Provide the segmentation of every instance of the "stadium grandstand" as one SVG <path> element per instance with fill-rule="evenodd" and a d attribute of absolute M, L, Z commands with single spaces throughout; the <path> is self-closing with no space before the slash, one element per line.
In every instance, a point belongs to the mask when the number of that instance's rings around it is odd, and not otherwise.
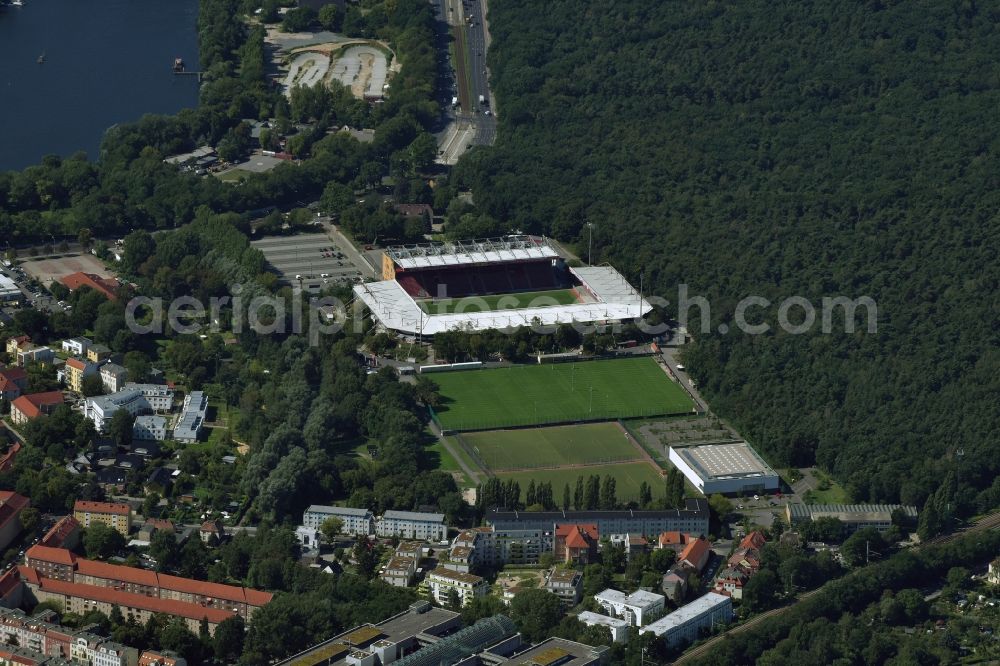
<path fill-rule="evenodd" d="M 611 266 L 569 267 L 546 238 L 519 235 L 502 238 L 388 247 L 382 255 L 382 281 L 356 285 L 353 289 L 383 327 L 405 334 L 429 336 L 451 330 L 480 330 L 513 328 L 539 323 L 543 325 L 614 322 L 639 318 L 651 309 L 649 303 Z"/>

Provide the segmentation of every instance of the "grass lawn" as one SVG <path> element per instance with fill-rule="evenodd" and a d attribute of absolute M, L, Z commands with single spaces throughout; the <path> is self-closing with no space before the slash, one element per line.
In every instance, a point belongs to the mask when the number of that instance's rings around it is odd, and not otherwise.
<path fill-rule="evenodd" d="M 598 420 L 683 413 L 692 410 L 692 402 L 682 388 L 671 380 L 650 357 L 636 358 L 450 372 L 435 373 L 431 378 L 439 387 L 442 403 L 436 412 L 441 424 L 447 430 L 493 429 L 580 420 Z"/>
<path fill-rule="evenodd" d="M 578 302 L 576 294 L 570 289 L 552 290 L 464 297 L 462 298 L 427 299 L 418 302 L 419 306 L 426 312 L 432 314 L 447 314 L 455 312 L 479 312 L 532 307 L 547 307 L 557 305 L 568 305 Z"/>
<path fill-rule="evenodd" d="M 593 424 L 526 429 L 471 432 L 461 435 L 465 442 L 476 450 L 480 458 L 494 471 L 509 469 L 567 465 L 577 463 L 585 463 L 638 460 L 641 455 L 615 423 L 597 423 Z"/>
<path fill-rule="evenodd" d="M 496 476 L 501 479 L 514 479 L 520 484 L 523 501 L 529 483 L 534 480 L 536 485 L 541 482 L 551 482 L 555 502 L 561 505 L 565 485 L 569 484 L 572 495 L 578 477 L 583 476 L 585 480 L 591 475 L 599 475 L 602 480 L 607 474 L 616 479 L 616 495 L 618 500 L 624 502 L 638 499 L 640 483 L 644 481 L 650 484 L 654 498 L 663 497 L 664 487 L 663 477 L 647 462 L 636 462 L 601 466 L 591 466 L 580 468 L 567 468 L 555 470 L 539 470 L 519 472 L 497 472 Z"/>

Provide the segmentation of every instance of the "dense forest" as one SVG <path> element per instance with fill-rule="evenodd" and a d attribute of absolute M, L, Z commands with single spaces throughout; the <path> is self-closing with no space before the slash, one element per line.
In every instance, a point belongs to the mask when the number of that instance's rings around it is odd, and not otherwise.
<path fill-rule="evenodd" d="M 1000 45 L 1000 11 L 968 1 L 744 3 L 621 2 L 497 0 L 491 3 L 491 71 L 501 124 L 497 145 L 470 153 L 455 175 L 475 191 L 477 205 L 512 228 L 575 241 L 585 254 L 592 232 L 595 263 L 609 261 L 675 304 L 680 283 L 711 302 L 711 330 L 698 331 L 687 355 L 694 376 L 716 410 L 734 423 L 779 466 L 820 464 L 845 482 L 852 499 L 934 505 L 967 514 L 1000 504 L 1000 458 L 993 434 L 1000 425 L 995 399 L 1000 386 L 1000 341 L 997 330 L 1000 229 L 997 216 L 1000 142 L 993 121 L 1000 98 L 1000 73 L 994 57 Z M 818 307 L 823 296 L 872 297 L 878 304 L 878 332 L 868 333 L 862 319 L 855 333 L 809 333 L 718 334 L 718 324 L 731 324 L 736 301 L 757 294 L 774 302 L 800 295 Z M 759 320 L 775 322 L 774 308 L 757 310 Z"/>

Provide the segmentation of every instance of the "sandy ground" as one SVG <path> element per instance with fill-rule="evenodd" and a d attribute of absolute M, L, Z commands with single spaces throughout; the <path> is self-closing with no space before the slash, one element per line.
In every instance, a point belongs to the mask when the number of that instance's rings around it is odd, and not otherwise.
<path fill-rule="evenodd" d="M 34 259 L 26 258 L 21 259 L 20 263 L 23 270 L 44 285 L 76 272 L 83 272 L 95 274 L 105 277 L 114 277 L 114 273 L 107 268 L 101 261 L 91 254 L 76 254 L 55 258 Z"/>
<path fill-rule="evenodd" d="M 308 33 L 294 34 L 276 33 L 275 44 L 278 39 L 285 40 L 282 44 L 290 53 L 288 71 L 282 82 L 287 96 L 294 85 L 313 86 L 325 82 L 331 86 L 334 80 L 350 88 L 354 96 L 361 99 L 367 96 L 380 96 L 390 72 L 399 72 L 399 62 L 394 58 L 388 59 L 384 52 L 367 41 L 340 39 L 323 43 L 310 42 L 309 37 L 331 34 L 327 33 Z M 336 58 L 330 58 L 335 52 L 341 52 Z"/>
<path fill-rule="evenodd" d="M 292 88 L 296 85 L 311 87 L 320 83 L 325 79 L 330 67 L 330 56 L 321 52 L 307 51 L 296 55 L 291 61 L 289 71 L 283 83 L 286 95 L 290 95 Z"/>
<path fill-rule="evenodd" d="M 357 44 L 347 48 L 336 61 L 333 65 L 331 74 L 332 78 L 338 80 L 344 85 L 350 87 L 355 97 L 362 98 L 367 95 L 381 95 L 387 76 L 387 64 L 385 55 L 379 50 L 367 44 Z"/>

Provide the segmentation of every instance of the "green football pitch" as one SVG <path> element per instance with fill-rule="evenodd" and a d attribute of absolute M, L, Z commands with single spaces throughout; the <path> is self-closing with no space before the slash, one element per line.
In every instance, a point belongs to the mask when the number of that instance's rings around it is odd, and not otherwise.
<path fill-rule="evenodd" d="M 615 423 L 594 423 L 540 428 L 470 432 L 461 435 L 461 444 L 472 450 L 479 459 L 494 472 L 518 469 L 640 460 L 643 453 L 628 440 L 624 431 Z"/>
<path fill-rule="evenodd" d="M 509 368 L 448 372 L 433 375 L 432 379 L 438 385 L 442 403 L 436 411 L 441 426 L 447 430 L 480 430 L 575 421 L 593 421 L 689 413 L 694 403 L 681 387 L 670 379 L 651 357 L 636 358 L 543 365 L 515 366 Z"/>
<path fill-rule="evenodd" d="M 565 486 L 568 484 L 572 493 L 578 478 L 582 476 L 585 482 L 590 475 L 598 475 L 602 481 L 606 475 L 615 478 L 615 488 L 617 500 L 625 502 L 638 499 L 640 485 L 644 481 L 650 485 L 654 498 L 662 497 L 664 490 L 664 479 L 650 464 L 643 462 L 634 463 L 614 464 L 602 466 L 590 466 L 575 468 L 565 468 L 553 470 L 534 470 L 514 472 L 497 472 L 496 476 L 501 479 L 515 479 L 520 486 L 523 502 L 528 485 L 532 480 L 536 483 L 551 483 L 555 502 L 561 504 Z"/>
<path fill-rule="evenodd" d="M 460 298 L 426 299 L 417 302 L 424 312 L 434 315 L 448 314 L 456 312 L 472 313 L 510 309 L 519 309 L 531 307 L 543 307 L 572 304 L 578 301 L 577 296 L 571 288 L 554 290 L 473 296 Z"/>

